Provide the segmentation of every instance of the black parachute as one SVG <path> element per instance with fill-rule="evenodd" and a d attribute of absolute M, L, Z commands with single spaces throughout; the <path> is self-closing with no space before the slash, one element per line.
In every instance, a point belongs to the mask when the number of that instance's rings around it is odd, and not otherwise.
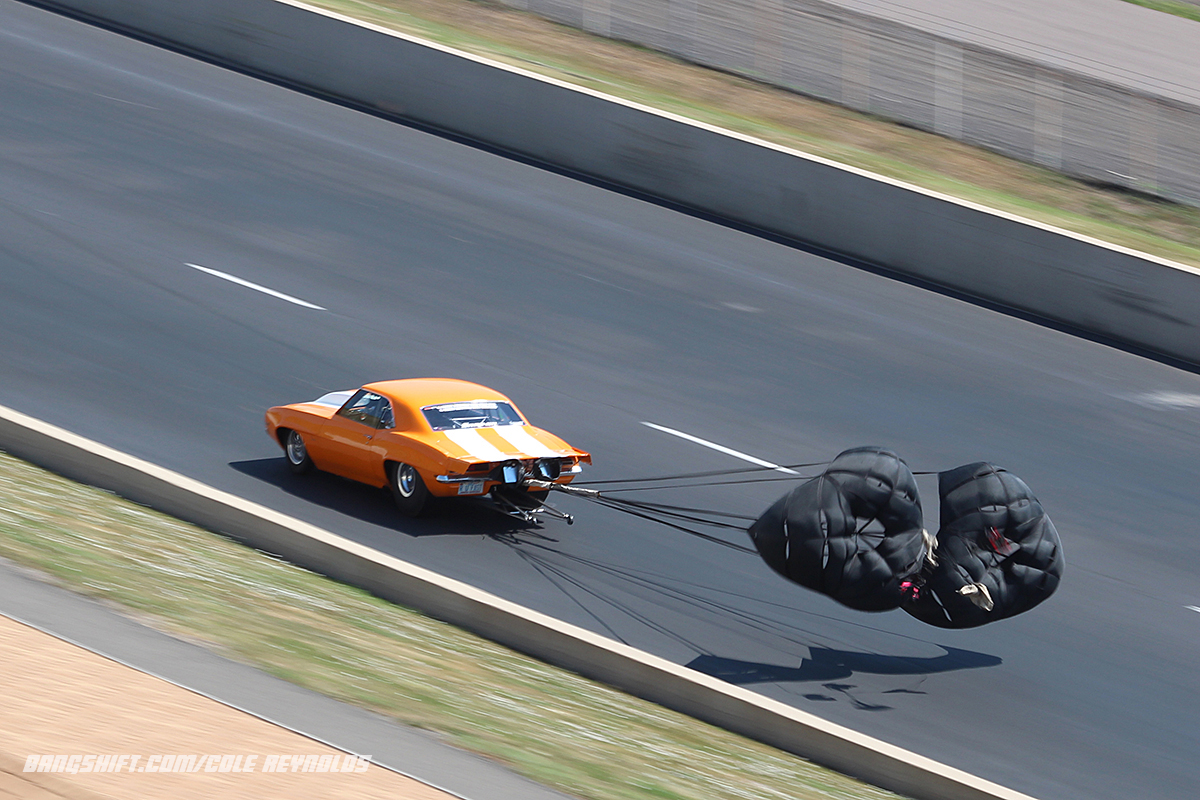
<path fill-rule="evenodd" d="M 785 578 L 858 610 L 881 611 L 901 607 L 921 621 L 944 628 L 970 628 L 1022 613 L 1042 602 L 1058 587 L 1064 563 L 1059 535 L 1038 501 L 1022 481 L 999 467 L 981 461 L 939 473 L 942 527 L 935 539 L 925 532 L 915 478 L 905 463 L 889 450 L 871 447 L 843 451 L 820 476 L 794 489 L 771 506 L 748 530 L 762 560 Z"/>
<path fill-rule="evenodd" d="M 845 451 L 836 458 L 820 476 L 797 487 L 770 507 L 748 530 L 763 560 L 783 577 L 831 597 L 848 607 L 868 611 L 882 611 L 898 607 L 903 597 L 901 583 L 919 573 L 926 554 L 916 480 L 906 464 L 893 453 L 880 448 L 864 447 Z"/>
<path fill-rule="evenodd" d="M 1016 476 L 991 464 L 981 462 L 962 466 L 939 474 L 939 492 L 941 499 L 941 522 L 935 553 L 937 562 L 911 600 L 903 605 L 907 612 L 929 624 L 947 628 L 971 628 L 1027 611 L 1048 598 L 1057 588 L 1065 564 L 1057 531 L 1028 486 Z"/>

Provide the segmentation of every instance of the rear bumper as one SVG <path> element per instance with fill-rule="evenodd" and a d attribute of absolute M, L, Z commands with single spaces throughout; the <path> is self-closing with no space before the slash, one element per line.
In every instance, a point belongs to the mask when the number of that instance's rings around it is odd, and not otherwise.
<path fill-rule="evenodd" d="M 570 483 L 582 470 L 582 464 L 576 463 L 562 470 L 552 478 L 539 471 L 539 462 L 548 459 L 531 459 L 523 461 L 516 460 L 495 464 L 490 470 L 466 473 L 451 473 L 436 475 L 434 483 L 428 487 L 431 493 L 440 496 L 477 496 L 487 494 L 498 487 L 522 491 L 540 491 L 527 485 L 530 480 L 562 484 Z"/>

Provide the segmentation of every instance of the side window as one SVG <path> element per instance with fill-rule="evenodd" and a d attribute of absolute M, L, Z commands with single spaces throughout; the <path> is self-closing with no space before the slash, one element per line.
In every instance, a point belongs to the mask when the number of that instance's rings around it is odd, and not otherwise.
<path fill-rule="evenodd" d="M 391 421 L 391 410 L 390 403 L 381 396 L 365 390 L 359 390 L 337 413 L 341 416 L 363 424 L 372 428 L 381 427 L 381 417 L 386 413 L 387 420 Z"/>
<path fill-rule="evenodd" d="M 380 422 L 378 427 L 382 429 L 391 429 L 395 427 L 395 418 L 391 402 L 385 398 L 381 398 L 381 407 L 379 417 Z"/>

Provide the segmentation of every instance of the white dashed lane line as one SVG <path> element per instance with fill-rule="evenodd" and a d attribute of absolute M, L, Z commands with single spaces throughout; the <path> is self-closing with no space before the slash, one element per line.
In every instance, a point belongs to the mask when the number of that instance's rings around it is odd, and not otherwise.
<path fill-rule="evenodd" d="M 795 475 L 799 474 L 794 470 L 732 449 L 706 440 L 696 436 L 643 420 L 642 424 L 653 429 L 672 435 L 759 466 L 773 469 L 783 473 Z"/>
<path fill-rule="evenodd" d="M 1188 605 L 1190 606 L 1185 606 L 1186 609 L 1196 612 L 1200 613 L 1200 607 L 1194 606 Z"/>
<path fill-rule="evenodd" d="M 196 264 L 187 263 L 186 266 L 250 289 L 255 290 L 300 306 L 316 310 L 328 310 L 323 307 L 254 283 L 232 275 Z"/>

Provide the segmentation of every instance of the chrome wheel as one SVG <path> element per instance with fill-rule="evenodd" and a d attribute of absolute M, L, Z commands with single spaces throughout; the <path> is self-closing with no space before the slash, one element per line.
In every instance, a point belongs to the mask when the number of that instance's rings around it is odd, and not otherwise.
<path fill-rule="evenodd" d="M 419 516 L 425 509 L 429 495 L 428 490 L 418 471 L 411 465 L 404 463 L 397 463 L 390 467 L 390 485 L 395 502 L 401 512 L 407 516 Z"/>
<path fill-rule="evenodd" d="M 403 497 L 412 497 L 416 491 L 417 483 L 419 477 L 415 469 L 411 465 L 405 464 L 401 464 L 397 469 L 396 484 L 397 492 Z"/>
<path fill-rule="evenodd" d="M 313 467 L 313 462 L 307 451 L 306 445 L 301 435 L 296 430 L 289 430 L 284 443 L 285 456 L 289 467 L 293 473 L 300 474 L 307 472 Z"/>
<path fill-rule="evenodd" d="M 287 439 L 286 452 L 289 459 L 292 464 L 297 465 L 303 464 L 307 457 L 307 452 L 305 444 L 301 436 L 295 431 L 291 431 Z"/>

